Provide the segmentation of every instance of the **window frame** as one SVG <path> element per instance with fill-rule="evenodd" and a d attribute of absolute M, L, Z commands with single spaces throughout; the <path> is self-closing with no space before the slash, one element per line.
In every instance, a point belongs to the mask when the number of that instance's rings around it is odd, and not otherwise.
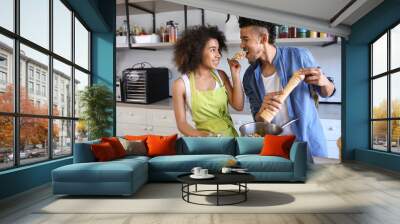
<path fill-rule="evenodd" d="M 54 19 L 53 16 L 53 0 L 48 0 L 49 6 L 49 48 L 47 49 L 25 38 L 20 35 L 20 0 L 13 0 L 14 19 L 14 30 L 12 31 L 0 26 L 0 34 L 13 40 L 12 69 L 12 73 L 14 80 L 14 108 L 13 112 L 0 112 L 0 116 L 11 116 L 13 119 L 13 142 L 14 164 L 10 167 L 0 168 L 0 172 L 5 170 L 9 170 L 44 162 L 55 159 L 59 159 L 72 156 L 74 151 L 75 135 L 75 123 L 80 119 L 75 114 L 75 108 L 72 107 L 72 113 L 68 116 L 57 116 L 53 115 L 53 96 L 53 59 L 65 64 L 71 66 L 72 106 L 75 103 L 75 91 L 74 87 L 75 77 L 75 69 L 87 74 L 89 78 L 88 86 L 92 85 L 91 53 L 92 45 L 91 43 L 92 31 L 83 20 L 72 8 L 65 0 L 59 0 L 71 13 L 70 24 L 71 22 L 71 58 L 67 59 L 53 51 L 53 31 L 54 33 L 53 24 Z M 48 56 L 49 60 L 48 67 L 48 74 L 46 87 L 49 112 L 45 115 L 33 114 L 22 114 L 20 111 L 20 87 L 21 83 L 20 76 L 21 65 L 20 46 L 22 44 Z M 20 119 L 25 117 L 28 118 L 43 118 L 47 119 L 48 125 L 47 147 L 48 155 L 38 162 L 27 163 L 21 164 L 20 157 L 20 138 Z M 71 141 L 71 154 L 60 156 L 53 155 L 53 121 L 62 120 L 70 121 L 72 126 Z M 75 18 L 81 23 L 88 32 L 88 70 L 75 63 Z M 36 67 L 33 71 L 33 79 L 31 79 L 29 73 L 31 66 L 27 62 L 27 67 L 26 82 L 32 81 L 34 84 L 39 83 L 42 85 L 41 75 L 43 71 L 42 68 L 39 74 L 39 80 L 36 80 Z M 42 93 L 37 96 L 42 96 Z"/>
<path fill-rule="evenodd" d="M 369 111 L 369 145 L 369 149 L 375 151 L 384 152 L 398 155 L 400 152 L 392 152 L 392 129 L 391 125 L 392 121 L 400 121 L 400 117 L 392 117 L 392 100 L 391 95 L 392 87 L 391 82 L 392 76 L 399 72 L 400 72 L 400 67 L 391 69 L 391 50 L 392 52 L 391 43 L 391 32 L 393 28 L 400 25 L 400 20 L 393 24 L 382 33 L 380 34 L 373 40 L 368 44 L 369 48 Z M 382 77 L 386 77 L 387 95 L 387 104 L 386 106 L 387 114 L 386 118 L 373 118 L 373 81 L 377 79 Z M 382 73 L 374 75 L 373 72 L 373 44 L 383 36 L 383 35 L 387 34 L 387 64 L 386 71 Z M 386 151 L 374 148 L 373 123 L 377 121 L 387 121 L 386 127 L 387 125 Z"/>

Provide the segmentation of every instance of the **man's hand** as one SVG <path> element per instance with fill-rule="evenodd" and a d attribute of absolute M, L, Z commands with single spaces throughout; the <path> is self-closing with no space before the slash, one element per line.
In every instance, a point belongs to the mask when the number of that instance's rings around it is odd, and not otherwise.
<path fill-rule="evenodd" d="M 304 81 L 309 84 L 310 84 L 323 87 L 324 86 L 330 85 L 331 82 L 328 79 L 322 72 L 320 68 L 304 68 L 300 71 L 305 75 L 305 77 Z"/>
<path fill-rule="evenodd" d="M 269 93 L 264 97 L 263 102 L 258 113 L 256 115 L 256 120 L 261 121 L 263 120 L 260 116 L 261 113 L 266 109 L 270 111 L 277 112 L 281 109 L 283 102 L 282 103 L 279 99 L 279 97 L 282 93 L 282 91 L 277 91 L 279 92 L 273 92 Z"/>
<path fill-rule="evenodd" d="M 333 83 L 324 75 L 319 67 L 317 68 L 307 68 L 301 69 L 301 72 L 305 75 L 305 79 L 304 81 L 309 84 L 320 86 L 320 95 L 324 97 L 328 97 L 332 95 L 334 93 L 335 87 Z"/>

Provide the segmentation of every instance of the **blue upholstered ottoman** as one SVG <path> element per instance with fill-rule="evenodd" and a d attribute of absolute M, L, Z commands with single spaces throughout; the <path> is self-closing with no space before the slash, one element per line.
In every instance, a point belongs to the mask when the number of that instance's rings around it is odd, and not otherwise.
<path fill-rule="evenodd" d="M 143 185 L 148 181 L 148 168 L 147 157 L 137 157 L 133 156 L 117 160 L 105 162 L 76 163 L 60 167 L 52 171 L 53 187 L 53 193 L 56 194 L 81 195 L 130 195 L 134 193 Z"/>

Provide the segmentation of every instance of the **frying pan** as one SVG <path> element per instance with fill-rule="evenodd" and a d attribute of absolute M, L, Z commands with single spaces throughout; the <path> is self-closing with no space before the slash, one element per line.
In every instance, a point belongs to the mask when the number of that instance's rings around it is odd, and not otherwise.
<path fill-rule="evenodd" d="M 239 129 L 239 130 L 242 136 L 244 136 L 257 137 L 254 135 L 260 135 L 258 136 L 262 137 L 267 134 L 274 135 L 278 135 L 282 133 L 284 128 L 289 125 L 298 120 L 298 118 L 295 118 L 280 126 L 279 125 L 267 122 L 253 122 L 241 125 Z"/>

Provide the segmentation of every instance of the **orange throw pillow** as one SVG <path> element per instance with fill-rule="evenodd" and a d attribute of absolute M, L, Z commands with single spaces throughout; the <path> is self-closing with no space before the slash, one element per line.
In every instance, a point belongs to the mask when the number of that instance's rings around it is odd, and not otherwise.
<path fill-rule="evenodd" d="M 148 149 L 148 156 L 155 157 L 153 156 L 170 155 L 175 155 L 176 153 L 176 146 L 177 134 L 170 136 L 164 136 L 150 135 L 148 136 L 146 141 Z"/>
<path fill-rule="evenodd" d="M 283 157 L 289 159 L 290 157 L 290 149 L 292 145 L 296 138 L 294 135 L 281 136 L 269 135 L 265 135 L 264 140 L 263 147 L 260 153 L 260 155 L 265 156 L 278 156 Z"/>
<path fill-rule="evenodd" d="M 98 144 L 93 144 L 91 145 L 91 149 L 97 161 L 103 162 L 104 161 L 109 161 L 117 158 L 117 157 L 113 148 L 111 144 L 107 142 L 103 142 Z"/>
<path fill-rule="evenodd" d="M 148 137 L 148 135 L 135 136 L 133 135 L 126 135 L 123 137 L 127 140 L 132 141 L 139 141 L 137 140 L 143 141 L 145 142 Z"/>
<path fill-rule="evenodd" d="M 115 154 L 117 158 L 125 157 L 126 155 L 126 151 L 123 146 L 118 139 L 119 138 L 113 137 L 103 137 L 101 140 L 101 142 L 106 142 L 110 143 L 110 144 L 114 150 Z"/>

